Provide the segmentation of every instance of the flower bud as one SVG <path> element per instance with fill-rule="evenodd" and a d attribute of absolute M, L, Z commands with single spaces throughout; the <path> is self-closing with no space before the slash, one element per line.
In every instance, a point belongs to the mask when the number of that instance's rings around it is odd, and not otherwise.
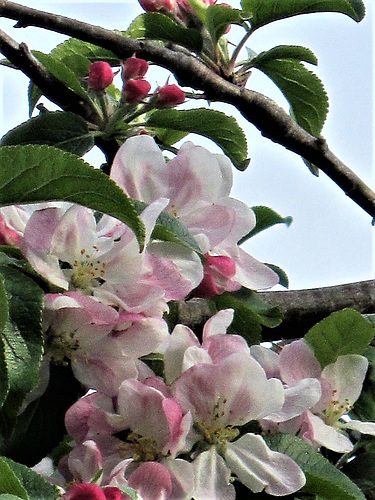
<path fill-rule="evenodd" d="M 64 494 L 62 498 L 68 500 L 106 500 L 106 497 L 103 491 L 98 485 L 91 483 L 82 483 L 74 485 L 66 494 Z"/>
<path fill-rule="evenodd" d="M 142 79 L 129 79 L 124 84 L 123 91 L 123 95 L 128 103 L 138 103 L 147 96 L 150 91 L 151 87 L 150 83 L 146 80 Z"/>
<path fill-rule="evenodd" d="M 95 91 L 101 91 L 108 87 L 112 83 L 114 76 L 111 66 L 107 62 L 101 61 L 96 61 L 90 65 L 89 70 L 89 74 L 87 82 L 89 88 Z"/>
<path fill-rule="evenodd" d="M 122 74 L 123 80 L 140 79 L 144 77 L 148 69 L 148 64 L 146 60 L 138 58 L 133 56 L 129 58 L 122 63 Z"/>
<path fill-rule="evenodd" d="M 156 101 L 158 106 L 163 107 L 173 107 L 177 105 L 185 102 L 185 92 L 176 85 L 172 84 L 173 85 L 166 85 L 162 87 L 158 88 L 156 95 Z"/>
<path fill-rule="evenodd" d="M 203 279 L 196 289 L 192 293 L 193 297 L 210 298 L 222 294 L 225 290 L 232 291 L 239 288 L 234 285 L 231 281 L 236 272 L 236 265 L 233 259 L 227 256 L 212 256 L 208 254 L 205 254 L 206 260 L 204 267 L 204 275 Z"/>
<path fill-rule="evenodd" d="M 141 6 L 145 11 L 150 12 L 166 11 L 167 12 L 175 12 L 176 10 L 176 4 L 175 0 L 139 0 L 139 2 Z"/>

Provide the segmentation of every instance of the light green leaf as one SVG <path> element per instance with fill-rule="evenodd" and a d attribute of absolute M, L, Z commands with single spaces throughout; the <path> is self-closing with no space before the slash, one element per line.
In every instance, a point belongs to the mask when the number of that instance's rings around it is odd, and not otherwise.
<path fill-rule="evenodd" d="M 242 22 L 241 10 L 232 8 L 222 5 L 217 5 L 213 4 L 207 8 L 205 18 L 205 24 L 208 30 L 214 45 L 218 42 L 219 38 L 225 34 L 228 27 L 232 24 L 237 24 L 241 25 L 243 21 Z"/>
<path fill-rule="evenodd" d="M 127 31 L 126 35 L 132 38 L 143 39 L 141 38 L 167 41 L 178 44 L 191 50 L 198 53 L 202 50 L 203 42 L 202 36 L 200 34 L 197 30 L 185 28 L 168 17 L 160 13 L 154 12 L 148 12 L 140 15 L 132 22 Z"/>
<path fill-rule="evenodd" d="M 62 497 L 56 486 L 47 481 L 41 476 L 24 465 L 15 462 L 7 458 L 3 459 L 19 480 L 27 493 L 26 500 L 56 500 Z"/>
<path fill-rule="evenodd" d="M 317 358 L 323 368 L 329 364 L 334 363 L 338 356 L 348 354 L 356 354 L 363 355 L 368 345 L 374 337 L 375 333 L 375 328 L 366 321 L 359 312 L 351 309 L 343 309 L 343 310 L 335 312 L 312 327 L 304 337 L 308 344 L 313 348 L 315 357 Z"/>
<path fill-rule="evenodd" d="M 120 220 L 129 226 L 136 235 L 141 247 L 143 247 L 145 233 L 144 226 L 137 213 L 132 202 L 122 190 L 102 172 L 95 169 L 81 159 L 74 155 L 60 150 L 56 148 L 43 145 L 26 145 L 24 146 L 6 146 L 0 149 L 0 205 L 6 205 L 58 200 L 77 203 L 110 215 Z"/>
<path fill-rule="evenodd" d="M 274 21 L 302 14 L 322 12 L 337 12 L 347 15 L 357 22 L 361 21 L 365 15 L 365 6 L 361 0 L 266 0 L 241 0 L 242 7 L 250 19 L 252 28 L 255 29 Z"/>
<path fill-rule="evenodd" d="M 228 116 L 222 112 L 203 108 L 187 110 L 164 109 L 156 111 L 149 116 L 147 123 L 147 127 L 158 127 L 167 128 L 198 134 L 209 138 L 215 142 L 231 160 L 236 168 L 240 170 L 245 170 L 248 165 L 249 161 L 247 157 L 247 144 L 245 134 L 233 117 Z"/>
<path fill-rule="evenodd" d="M 291 58 L 290 53 L 292 47 L 288 46 L 284 47 L 280 46 L 260 54 L 251 60 L 251 66 L 256 68 L 264 73 L 277 85 L 288 101 L 291 107 L 292 115 L 299 125 L 312 135 L 319 136 L 327 116 L 328 110 L 328 98 L 322 83 L 318 77 L 310 71 L 298 60 L 301 56 L 310 63 L 313 59 L 313 54 L 309 50 L 302 47 L 296 47 Z"/>
<path fill-rule="evenodd" d="M 310 445 L 299 438 L 288 434 L 275 434 L 264 437 L 266 441 L 272 450 L 289 455 L 302 469 L 306 477 L 306 485 L 299 491 L 318 496 L 328 500 L 365 500 L 365 497 L 359 488 L 344 474 L 339 470 Z"/>
<path fill-rule="evenodd" d="M 61 61 L 57 59 L 52 55 L 37 51 L 33 51 L 33 55 L 41 62 L 46 69 L 69 88 L 81 97 L 86 101 L 90 102 L 91 98 L 81 82 L 73 70 Z M 87 68 L 88 71 L 88 65 Z"/>
<path fill-rule="evenodd" d="M 270 50 L 262 52 L 258 54 L 253 54 L 253 56 L 250 60 L 251 63 L 259 61 L 263 63 L 275 60 L 282 59 L 294 59 L 299 61 L 303 61 L 317 66 L 318 60 L 314 53 L 308 48 L 302 46 L 290 45 L 281 45 L 271 48 Z"/>
<path fill-rule="evenodd" d="M 282 223 L 289 227 L 293 220 L 291 216 L 283 217 L 276 212 L 272 209 L 268 207 L 264 206 L 255 206 L 251 207 L 255 214 L 256 218 L 256 224 L 254 228 L 238 242 L 241 244 L 260 232 L 274 225 Z"/>
<path fill-rule="evenodd" d="M 50 146 L 54 146 L 68 152 L 81 156 L 90 150 L 94 145 L 94 138 L 89 132 L 88 123 L 81 117 L 73 113 L 57 111 L 44 113 L 23 123 L 10 131 L 1 139 L 0 146 L 20 145 L 29 144 L 45 144 Z"/>
<path fill-rule="evenodd" d="M 14 473 L 11 468 L 3 457 L 0 457 L 0 494 L 5 494 L 5 493 L 13 495 L 18 498 L 22 498 L 24 500 L 28 500 L 28 496 L 26 490 L 22 485 L 20 481 Z"/>

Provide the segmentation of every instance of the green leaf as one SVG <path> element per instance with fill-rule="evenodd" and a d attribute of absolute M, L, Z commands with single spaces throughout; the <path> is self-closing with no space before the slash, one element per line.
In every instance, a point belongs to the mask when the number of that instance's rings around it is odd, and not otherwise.
<path fill-rule="evenodd" d="M 252 29 L 256 29 L 271 22 L 302 14 L 322 12 L 337 12 L 347 15 L 357 22 L 361 21 L 365 15 L 365 6 L 361 0 L 266 0 L 241 0 L 242 7 L 250 19 Z"/>
<path fill-rule="evenodd" d="M 363 388 L 360 396 L 355 403 L 354 409 L 354 413 L 360 420 L 365 421 L 371 421 L 375 422 L 375 347 L 369 346 L 366 350 L 364 354 L 369 360 L 369 368 Z"/>
<path fill-rule="evenodd" d="M 20 481 L 27 494 L 26 499 L 29 500 L 56 500 L 61 498 L 61 494 L 55 486 L 47 481 L 40 475 L 21 464 L 15 462 L 7 458 L 3 459 Z"/>
<path fill-rule="evenodd" d="M 239 291 L 230 293 L 225 292 L 221 295 L 215 296 L 213 300 L 219 310 L 230 308 L 235 309 L 234 319 L 228 330 L 229 333 L 234 333 L 244 337 L 249 345 L 258 344 L 261 342 L 261 325 L 271 328 L 278 326 L 282 321 L 280 310 L 276 307 L 271 307 L 262 300 L 257 292 L 243 288 L 242 287 Z"/>
<path fill-rule="evenodd" d="M 101 212 L 106 213 L 120 220 L 126 224 L 134 231 L 141 247 L 143 247 L 145 234 L 144 226 L 137 213 L 132 202 L 122 190 L 102 172 L 95 169 L 76 156 L 53 147 L 42 145 L 26 145 L 24 146 L 6 146 L 0 149 L 0 205 L 7 205 L 57 200 L 66 201 L 80 204 Z"/>
<path fill-rule="evenodd" d="M 107 62 L 112 66 L 119 66 L 120 64 L 119 58 L 114 55 L 111 51 L 84 41 L 73 38 L 70 38 L 55 47 L 50 53 L 57 59 L 64 62 L 71 59 L 72 56 L 83 56 L 91 62 L 98 60 Z"/>
<path fill-rule="evenodd" d="M 44 293 L 34 280 L 15 267 L 1 264 L 0 271 L 4 277 L 5 287 L 9 302 L 9 318 L 1 334 L 4 346 L 4 355 L 9 387 L 6 398 L 2 406 L 1 417 L 2 434 L 6 437 L 10 435 L 15 424 L 19 409 L 26 395 L 37 386 L 39 379 L 39 368 L 43 353 L 42 313 L 44 302 Z"/>
<path fill-rule="evenodd" d="M 21 498 L 25 500 L 28 500 L 28 496 L 26 490 L 22 485 L 20 481 L 14 473 L 11 468 L 3 457 L 0 457 L 0 493 L 2 494 L 6 493 L 14 495 L 18 498 Z"/>
<path fill-rule="evenodd" d="M 312 327 L 304 337 L 308 344 L 313 348 L 315 356 L 318 360 L 323 368 L 329 364 L 334 363 L 338 356 L 346 354 L 356 354 L 363 355 L 368 345 L 373 339 L 375 332 L 375 328 L 366 321 L 359 312 L 351 309 L 343 309 L 343 310 L 335 312 Z"/>
<path fill-rule="evenodd" d="M 313 73 L 306 68 L 300 61 L 301 57 L 308 62 L 314 61 L 313 54 L 309 50 L 302 47 L 279 46 L 260 54 L 251 60 L 251 66 L 256 68 L 264 73 L 277 85 L 288 101 L 291 107 L 292 115 L 298 124 L 313 136 L 319 136 L 327 116 L 328 110 L 328 98 L 321 80 Z M 292 51 L 293 58 L 290 54 L 292 49 L 297 49 Z"/>
<path fill-rule="evenodd" d="M 289 455 L 302 469 L 306 477 L 306 485 L 299 491 L 306 493 L 316 495 L 328 500 L 365 500 L 365 497 L 359 488 L 344 474 L 339 470 L 310 445 L 306 443 L 299 438 L 288 434 L 275 434 L 264 437 L 266 441 L 272 450 Z"/>
<path fill-rule="evenodd" d="M 143 39 L 150 39 L 166 41 L 178 44 L 200 54 L 203 44 L 203 40 L 201 35 L 197 30 L 185 28 L 165 15 L 157 12 L 148 12 L 140 15 L 132 22 L 127 31 L 126 35 L 132 38 Z"/>
<path fill-rule="evenodd" d="M 173 215 L 163 211 L 158 217 L 154 228 L 151 237 L 153 239 L 178 243 L 201 254 L 200 248 L 196 241 L 185 226 L 175 217 Z M 144 202 L 137 200 L 132 200 L 139 215 L 146 207 L 148 205 Z"/>
<path fill-rule="evenodd" d="M 269 263 L 265 263 L 265 265 L 266 265 L 277 274 L 279 278 L 279 282 L 278 284 L 286 288 L 290 287 L 289 286 L 289 279 L 287 273 L 282 269 L 278 266 Z"/>
<path fill-rule="evenodd" d="M 29 144 L 45 144 L 50 146 L 54 146 L 68 152 L 81 156 L 88 152 L 94 145 L 94 138 L 89 132 L 88 123 L 81 117 L 73 113 L 57 111 L 44 113 L 23 123 L 10 131 L 1 139 L 0 146 L 20 145 Z"/>
<path fill-rule="evenodd" d="M 205 24 L 208 30 L 214 45 L 216 45 L 220 37 L 226 33 L 228 27 L 232 24 L 237 24 L 241 25 L 243 22 L 241 12 L 239 9 L 236 9 L 222 5 L 214 5 L 209 5 L 206 11 Z"/>
<path fill-rule="evenodd" d="M 70 365 L 58 365 L 51 363 L 49 383 L 47 388 L 40 398 L 30 403 L 25 410 L 19 415 L 11 437 L 4 445 L 4 453 L 11 459 L 29 466 L 33 466 L 46 456 L 61 443 L 66 433 L 64 420 L 67 409 L 82 396 L 82 387 L 73 374 Z"/>
<path fill-rule="evenodd" d="M 352 460 L 344 466 L 343 470 L 349 477 L 354 482 L 366 493 L 375 492 L 375 452 L 366 452 L 359 455 Z"/>
<path fill-rule="evenodd" d="M 234 118 L 226 115 L 222 112 L 203 108 L 187 110 L 164 109 L 156 111 L 149 116 L 147 123 L 147 127 L 160 127 L 183 131 L 198 134 L 209 138 L 215 142 L 231 160 L 236 168 L 240 170 L 245 170 L 250 162 L 247 156 L 247 143 L 245 135 Z"/>
<path fill-rule="evenodd" d="M 290 226 L 293 220 L 291 216 L 283 217 L 276 212 L 270 208 L 265 206 L 254 206 L 251 207 L 255 214 L 256 218 L 256 225 L 248 234 L 241 238 L 238 243 L 241 244 L 246 241 L 250 238 L 262 231 L 277 224 L 283 223 L 288 227 Z"/>
<path fill-rule="evenodd" d="M 33 55 L 41 62 L 46 69 L 69 88 L 81 97 L 86 101 L 90 102 L 91 98 L 81 82 L 73 70 L 64 63 L 56 58 L 52 55 L 37 51 L 33 51 Z M 88 65 L 87 67 L 87 73 L 88 71 Z"/>
<path fill-rule="evenodd" d="M 21 497 L 10 494 L 0 494 L 0 500 L 19 500 Z"/>
<path fill-rule="evenodd" d="M 0 274 L 0 409 L 3 404 L 7 396 L 9 388 L 9 384 L 7 368 L 5 354 L 5 346 L 4 339 L 1 332 L 3 331 L 8 321 L 9 315 L 9 304 L 6 292 L 4 280 L 4 276 Z"/>

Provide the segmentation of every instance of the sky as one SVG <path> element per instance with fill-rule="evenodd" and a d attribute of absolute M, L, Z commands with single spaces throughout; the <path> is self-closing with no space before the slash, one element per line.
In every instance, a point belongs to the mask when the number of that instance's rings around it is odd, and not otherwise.
<path fill-rule="evenodd" d="M 288 274 L 291 289 L 319 287 L 370 279 L 374 278 L 374 230 L 370 217 L 352 201 L 323 173 L 317 178 L 310 173 L 300 157 L 263 137 L 257 129 L 240 117 L 234 108 L 214 103 L 213 107 L 236 117 L 246 133 L 251 161 L 246 172 L 236 172 L 232 196 L 240 199 L 250 205 L 266 205 L 284 216 L 293 216 L 292 226 L 278 225 L 259 234 L 245 245 L 245 249 L 259 260 L 277 265 Z M 366 18 L 359 24 L 341 14 L 310 14 L 273 23 L 256 31 L 247 45 L 258 52 L 283 44 L 304 46 L 313 50 L 319 61 L 318 67 L 309 67 L 322 79 L 330 100 L 330 109 L 323 133 L 331 150 L 367 183 L 374 188 L 373 151 L 373 46 L 374 4 L 368 0 Z M 142 12 L 137 1 L 80 1 L 68 0 L 63 2 L 53 1 L 27 1 L 28 6 L 65 15 L 110 29 L 126 29 L 134 17 Z M 0 109 L 0 135 L 27 119 L 27 78 L 11 69 L 0 67 L 1 104 Z M 26 42 L 30 48 L 47 52 L 66 38 L 37 28 L 13 29 L 13 21 L 0 19 L 0 27 L 19 42 Z M 262 74 L 254 72 L 246 86 L 269 96 L 286 109 L 288 104 L 276 87 Z M 213 143 L 198 136 L 189 136 L 190 140 L 203 145 L 214 152 L 221 152 Z M 169 73 L 155 69 L 150 74 L 159 85 L 165 83 Z M 99 154 L 92 152 L 85 158 L 96 167 L 103 161 Z M 233 28 L 228 37 L 235 42 L 242 34 L 238 28 Z"/>

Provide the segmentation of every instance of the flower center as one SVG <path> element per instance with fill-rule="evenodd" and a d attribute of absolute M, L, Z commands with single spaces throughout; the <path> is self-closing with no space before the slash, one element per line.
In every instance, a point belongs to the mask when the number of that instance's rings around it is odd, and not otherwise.
<path fill-rule="evenodd" d="M 86 294 L 90 293 L 92 289 L 98 286 L 103 282 L 105 274 L 106 262 L 100 261 L 102 260 L 94 255 L 98 252 L 98 247 L 93 246 L 93 253 L 88 253 L 85 249 L 81 249 L 81 259 L 77 259 L 70 263 L 69 264 L 69 268 L 64 270 L 64 274 L 70 280 L 70 290 L 79 290 Z"/>
<path fill-rule="evenodd" d="M 342 416 L 346 414 L 351 411 L 353 407 L 350 403 L 349 398 L 345 398 L 342 402 L 335 398 L 336 392 L 338 391 L 334 390 L 333 393 L 333 400 L 325 411 L 323 417 L 323 419 L 327 425 L 334 426 Z"/>
<path fill-rule="evenodd" d="M 160 456 L 157 444 L 153 438 L 140 436 L 137 432 L 132 432 L 127 436 L 127 441 L 122 443 L 119 448 L 120 456 L 126 458 L 130 455 L 135 461 L 157 461 Z"/>

